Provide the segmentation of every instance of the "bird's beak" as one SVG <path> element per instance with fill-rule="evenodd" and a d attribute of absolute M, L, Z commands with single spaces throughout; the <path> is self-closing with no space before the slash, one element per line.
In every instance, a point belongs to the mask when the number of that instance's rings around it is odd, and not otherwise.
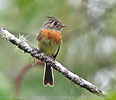
<path fill-rule="evenodd" d="M 66 27 L 66 25 L 62 24 L 62 27 Z"/>

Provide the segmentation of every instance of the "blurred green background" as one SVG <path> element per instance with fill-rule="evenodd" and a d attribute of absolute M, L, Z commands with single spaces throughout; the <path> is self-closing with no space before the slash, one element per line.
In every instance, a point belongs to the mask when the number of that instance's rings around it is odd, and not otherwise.
<path fill-rule="evenodd" d="M 36 37 L 42 24 L 46 20 L 45 16 L 52 16 L 57 17 L 62 20 L 67 27 L 62 30 L 63 41 L 60 52 L 57 58 L 57 60 L 66 67 L 66 68 L 98 86 L 109 93 L 109 98 L 105 98 L 99 97 L 91 93 L 86 90 L 79 87 L 74 84 L 67 79 L 56 71 L 54 69 L 55 79 L 55 84 L 53 88 L 49 87 L 44 88 L 43 83 L 43 67 L 33 67 L 26 73 L 24 78 L 21 84 L 20 93 L 20 100 L 63 100 L 115 100 L 116 98 L 116 38 L 115 40 L 116 34 L 116 0 L 0 0 L 0 26 L 1 26 L 8 30 L 12 33 L 17 36 L 24 35 L 26 38 L 29 44 L 37 48 L 37 44 Z M 33 62 L 33 58 L 28 54 L 24 54 L 24 52 L 18 49 L 13 45 L 2 38 L 0 38 L 0 96 L 1 100 L 12 100 L 14 95 L 14 80 L 20 71 L 24 66 L 30 62 L 34 63 Z"/>

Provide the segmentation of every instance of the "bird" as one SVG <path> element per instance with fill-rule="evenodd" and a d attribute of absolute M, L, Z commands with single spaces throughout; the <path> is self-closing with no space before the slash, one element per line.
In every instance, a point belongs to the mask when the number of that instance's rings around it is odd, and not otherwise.
<path fill-rule="evenodd" d="M 39 50 L 43 51 L 41 52 L 48 56 L 52 58 L 54 61 L 59 52 L 61 43 L 62 41 L 61 30 L 65 27 L 67 26 L 65 25 L 64 25 L 60 19 L 53 17 L 47 17 L 47 22 L 46 20 L 40 29 L 39 33 L 37 35 L 38 46 Z M 53 87 L 54 85 L 54 79 L 53 70 L 52 66 L 50 66 L 46 64 L 45 63 L 44 71 L 43 80 L 43 84 L 45 87 L 49 85 L 49 86 Z"/>

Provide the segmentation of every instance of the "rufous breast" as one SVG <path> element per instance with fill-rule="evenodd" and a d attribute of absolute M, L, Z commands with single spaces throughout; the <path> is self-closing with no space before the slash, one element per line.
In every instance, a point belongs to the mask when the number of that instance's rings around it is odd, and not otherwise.
<path fill-rule="evenodd" d="M 42 29 L 40 33 L 40 37 L 38 38 L 43 39 L 45 39 L 43 38 L 51 40 L 57 44 L 58 45 L 60 45 L 62 37 L 61 36 L 60 32 L 54 31 L 56 30 L 43 29 Z"/>

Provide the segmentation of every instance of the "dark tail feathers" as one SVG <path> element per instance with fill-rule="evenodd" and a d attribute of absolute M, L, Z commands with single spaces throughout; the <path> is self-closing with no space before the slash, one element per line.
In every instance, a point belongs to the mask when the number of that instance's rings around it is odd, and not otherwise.
<path fill-rule="evenodd" d="M 44 79 L 43 77 L 44 81 L 44 86 L 47 86 L 48 85 L 52 87 L 54 86 L 54 81 L 53 76 L 54 78 L 53 74 L 53 70 L 52 67 L 45 65 L 44 72 Z"/>

